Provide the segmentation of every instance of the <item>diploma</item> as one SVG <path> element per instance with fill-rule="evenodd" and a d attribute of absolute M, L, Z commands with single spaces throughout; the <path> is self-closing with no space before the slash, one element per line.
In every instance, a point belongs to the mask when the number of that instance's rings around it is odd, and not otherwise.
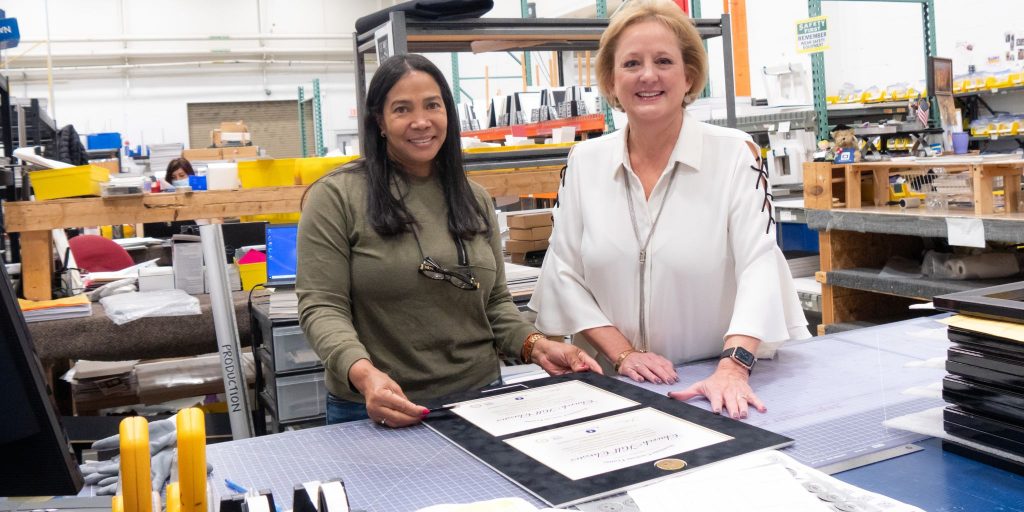
<path fill-rule="evenodd" d="M 546 466 L 572 480 L 577 480 L 673 456 L 733 439 L 729 436 L 651 408 L 645 408 L 599 419 L 505 440 L 508 444 Z"/>
<path fill-rule="evenodd" d="M 451 411 L 492 435 L 497 437 L 564 422 L 579 419 L 636 406 L 636 402 L 583 382 L 569 381 L 500 395 L 453 404 Z"/>

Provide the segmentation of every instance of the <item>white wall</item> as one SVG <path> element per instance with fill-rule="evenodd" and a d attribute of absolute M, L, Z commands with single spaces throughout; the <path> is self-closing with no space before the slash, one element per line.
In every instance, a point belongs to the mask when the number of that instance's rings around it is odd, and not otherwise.
<path fill-rule="evenodd" d="M 147 69 L 58 72 L 54 75 L 53 94 L 57 121 L 62 124 L 74 123 L 80 132 L 119 131 L 134 143 L 187 142 L 186 103 L 193 102 L 295 99 L 298 85 L 305 85 L 310 95 L 312 78 L 321 78 L 325 140 L 332 143 L 335 131 L 355 129 L 351 42 L 346 39 L 313 40 L 265 41 L 263 49 L 271 59 L 297 62 L 289 65 L 227 64 Z M 87 37 L 215 35 L 294 34 L 351 34 L 355 18 L 395 2 L 389 0 L 177 0 L 168 3 L 144 0 L 48 0 L 51 38 Z M 920 9 L 916 4 L 825 1 L 823 10 L 831 22 L 831 49 L 826 54 L 826 79 L 831 92 L 847 81 L 862 87 L 922 79 L 924 75 Z M 964 56 L 956 51 L 957 41 L 973 42 L 975 64 L 984 65 L 987 56 L 1004 52 L 1003 32 L 1014 31 L 1024 38 L 1024 10 L 1018 0 L 936 0 L 938 55 L 954 57 L 957 74 L 965 68 Z M 96 65 L 262 59 L 264 55 L 236 54 L 261 48 L 258 41 L 214 41 L 53 43 L 54 66 Z M 800 60 L 810 67 L 810 58 L 795 53 L 795 20 L 807 17 L 806 0 L 747 0 L 749 46 L 753 95 L 764 96 L 760 70 L 764 66 Z M 459 55 L 461 77 L 483 77 L 485 64 L 491 77 L 514 76 L 490 81 L 490 94 L 522 89 L 521 69 L 508 54 Z M 44 0 L 5 0 L 0 7 L 19 20 L 23 41 L 46 39 L 46 17 Z M 15 96 L 45 98 L 49 95 L 45 73 L 7 71 Z M 45 67 L 46 46 L 26 43 L 2 54 L 11 66 Z M 591 15 L 593 0 L 538 0 L 539 15 Z M 709 45 L 713 93 L 723 94 L 721 42 L 713 38 Z M 520 0 L 497 0 L 490 17 L 519 17 Z M 463 79 L 460 86 L 482 106 L 485 95 L 484 80 Z M 702 0 L 704 18 L 721 15 L 722 2 Z M 576 84 L 575 58 L 567 54 L 566 82 Z M 546 71 L 549 52 L 534 52 L 531 59 Z M 431 56 L 443 69 L 450 70 L 451 56 L 444 54 Z M 297 63 L 331 61 L 331 65 Z M 129 57 L 110 57 L 124 51 Z M 619 2 L 609 1 L 610 10 Z"/>
<path fill-rule="evenodd" d="M 293 65 L 215 64 L 133 69 L 64 70 L 53 73 L 53 109 L 58 125 L 74 124 L 80 133 L 118 131 L 133 143 L 184 142 L 188 140 L 186 108 L 187 103 L 297 99 L 297 86 L 305 86 L 307 98 L 312 95 L 312 79 L 320 79 L 326 142 L 334 142 L 334 132 L 355 129 L 353 79 L 351 60 L 351 38 L 326 40 L 274 40 L 263 43 L 253 40 L 96 42 L 52 44 L 54 67 L 123 65 L 129 63 L 151 66 L 155 64 L 242 60 L 259 61 L 262 54 L 236 54 L 241 50 L 263 49 L 271 60 L 292 61 Z M 154 2 L 143 0 L 49 0 L 49 29 L 51 39 L 94 37 L 256 35 L 263 34 L 322 34 L 351 35 L 355 19 L 393 2 L 380 0 L 239 0 Z M 46 45 L 26 41 L 46 39 L 46 6 L 42 0 L 9 0 L 0 5 L 9 17 L 17 17 L 23 43 L 17 48 L 3 52 L 8 63 L 45 69 Z M 45 71 L 25 73 L 7 72 L 15 97 L 50 97 Z M 129 59 L 110 56 L 125 51 Z"/>

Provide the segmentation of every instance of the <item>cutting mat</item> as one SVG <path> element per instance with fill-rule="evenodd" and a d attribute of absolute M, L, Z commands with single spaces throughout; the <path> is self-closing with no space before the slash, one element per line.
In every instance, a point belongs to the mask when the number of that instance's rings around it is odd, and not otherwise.
<path fill-rule="evenodd" d="M 943 357 L 949 345 L 945 325 L 928 318 L 922 318 L 792 343 L 779 350 L 775 359 L 759 361 L 751 377 L 752 387 L 768 408 L 768 414 L 750 413 L 749 423 L 793 438 L 797 442 L 784 452 L 802 463 L 817 468 L 924 439 L 928 436 L 883 427 L 882 420 L 924 410 L 943 404 L 941 399 L 904 395 L 904 389 L 940 382 L 946 371 L 927 361 Z M 672 386 L 641 384 L 645 388 L 661 393 L 682 388 L 712 373 L 716 362 L 712 361 L 679 368 L 681 383 Z M 691 400 L 692 404 L 709 410 L 710 406 L 705 400 Z"/>
<path fill-rule="evenodd" d="M 234 494 L 223 485 L 225 477 L 249 489 L 265 489 L 273 491 L 275 502 L 283 510 L 292 509 L 293 486 L 303 482 L 340 477 L 344 480 L 353 509 L 371 511 L 409 511 L 435 504 L 467 502 L 519 495 L 539 507 L 543 504 L 497 473 L 423 426 L 404 429 L 390 429 L 365 421 L 303 430 L 208 446 L 208 459 L 214 467 L 212 478 L 214 495 L 219 503 L 220 496 Z"/>
<path fill-rule="evenodd" d="M 921 439 L 920 435 L 882 427 L 881 420 L 941 404 L 941 400 L 903 395 L 902 390 L 939 381 L 946 371 L 926 361 L 944 356 L 948 343 L 944 325 L 929 319 L 918 319 L 790 344 L 780 350 L 775 360 L 758 362 L 751 383 L 769 408 L 768 414 L 753 413 L 749 422 L 798 440 L 787 453 L 806 465 L 820 467 Z M 371 511 L 406 511 L 441 503 L 463 503 L 516 495 L 540 506 L 530 495 L 423 426 L 393 431 L 364 421 L 351 424 L 323 427 L 210 446 L 207 457 L 214 466 L 213 480 L 220 485 L 226 477 L 247 487 L 272 490 L 281 509 L 291 508 L 293 486 L 302 482 L 340 477 L 346 481 L 353 508 Z M 681 368 L 682 383 L 689 383 L 709 375 L 715 362 Z M 661 394 L 685 385 L 669 386 L 643 385 Z M 221 485 L 213 486 L 218 497 L 229 492 Z M 707 403 L 696 399 L 693 404 L 708 408 Z"/>

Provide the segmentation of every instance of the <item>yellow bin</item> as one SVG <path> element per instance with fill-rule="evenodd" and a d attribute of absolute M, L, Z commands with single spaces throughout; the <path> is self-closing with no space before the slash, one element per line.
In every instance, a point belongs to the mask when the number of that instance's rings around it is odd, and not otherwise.
<path fill-rule="evenodd" d="M 360 157 L 357 155 L 353 156 L 325 157 L 315 157 L 296 159 L 296 170 L 300 180 L 300 184 L 307 185 L 311 184 L 329 172 Z"/>
<path fill-rule="evenodd" d="M 58 169 L 35 171 L 30 173 L 30 180 L 37 200 L 44 200 L 84 196 L 101 196 L 101 183 L 109 181 L 109 172 L 106 168 L 93 165 L 84 165 L 75 167 Z"/>
<path fill-rule="evenodd" d="M 242 188 L 252 188 L 296 185 L 296 159 L 292 158 L 284 159 L 264 159 L 238 162 L 238 175 Z"/>
<path fill-rule="evenodd" d="M 248 291 L 252 290 L 257 285 L 267 282 L 266 262 L 259 262 L 261 263 L 237 264 L 242 284 L 243 290 Z"/>

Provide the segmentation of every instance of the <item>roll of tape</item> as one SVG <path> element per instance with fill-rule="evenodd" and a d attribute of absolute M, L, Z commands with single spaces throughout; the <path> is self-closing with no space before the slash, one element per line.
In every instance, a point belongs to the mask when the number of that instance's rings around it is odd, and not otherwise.
<path fill-rule="evenodd" d="M 912 197 L 900 199 L 899 203 L 902 208 L 916 208 L 920 206 L 921 202 L 920 198 Z"/>

